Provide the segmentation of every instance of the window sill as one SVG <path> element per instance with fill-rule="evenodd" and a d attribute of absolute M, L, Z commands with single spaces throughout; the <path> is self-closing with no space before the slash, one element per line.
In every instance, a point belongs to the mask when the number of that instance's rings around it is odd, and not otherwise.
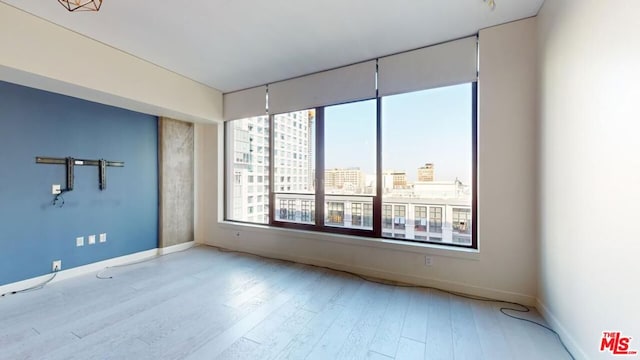
<path fill-rule="evenodd" d="M 266 225 L 234 222 L 232 221 L 219 221 L 220 228 L 233 231 L 239 231 L 259 233 L 266 231 L 291 238 L 312 240 L 319 241 L 326 241 L 351 245 L 364 246 L 429 255 L 476 261 L 480 260 L 480 250 L 444 245 L 431 244 L 381 238 L 376 238 L 311 231 L 277 227 Z"/>

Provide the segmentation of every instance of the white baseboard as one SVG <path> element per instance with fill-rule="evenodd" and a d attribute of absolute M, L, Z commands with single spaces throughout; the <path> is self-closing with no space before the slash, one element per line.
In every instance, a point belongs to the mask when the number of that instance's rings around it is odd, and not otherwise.
<path fill-rule="evenodd" d="M 539 312 L 550 326 L 558 333 L 566 347 L 567 347 L 572 354 L 576 360 L 585 359 L 589 359 L 586 354 L 571 335 L 544 303 L 538 298 L 536 302 L 536 307 Z"/>
<path fill-rule="evenodd" d="M 188 241 L 190 242 L 183 243 L 162 248 L 158 248 L 158 255 L 162 256 L 168 254 L 186 250 L 193 247 L 199 245 L 194 241 Z"/>
<path fill-rule="evenodd" d="M 282 253 L 274 253 L 260 249 L 247 249 L 240 247 L 231 247 L 212 243 L 211 246 L 227 248 L 231 250 L 236 250 L 272 258 L 288 260 L 300 263 L 326 267 L 378 278 L 425 286 L 465 294 L 493 299 L 519 303 L 529 306 L 535 306 L 536 302 L 536 298 L 529 295 L 489 288 L 480 287 L 456 282 L 425 278 L 366 267 L 350 265 L 327 260 Z"/>
<path fill-rule="evenodd" d="M 57 272 L 55 278 L 50 282 L 52 283 L 90 273 L 100 271 L 108 267 L 123 265 L 130 263 L 185 250 L 198 245 L 193 241 L 164 248 L 157 248 L 144 251 L 119 257 L 105 260 Z M 51 278 L 53 275 L 52 273 L 0 286 L 0 294 L 5 294 L 30 288 L 41 284 Z"/>

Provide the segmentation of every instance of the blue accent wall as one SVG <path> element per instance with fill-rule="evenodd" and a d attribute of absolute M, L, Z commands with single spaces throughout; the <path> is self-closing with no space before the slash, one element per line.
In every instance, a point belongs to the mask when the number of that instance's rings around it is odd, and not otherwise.
<path fill-rule="evenodd" d="M 62 260 L 62 270 L 154 248 L 158 245 L 158 198 L 157 117 L 8 83 L 0 81 L 0 285 L 14 282 L 50 273 L 52 260 Z M 59 183 L 63 189 L 66 183 L 65 165 L 35 164 L 35 156 L 101 159 L 125 162 L 125 168 L 107 167 L 107 190 L 99 191 L 98 168 L 93 166 L 76 166 L 74 190 L 63 195 L 66 204 L 61 208 L 52 206 L 51 186 Z M 85 237 L 85 245 L 77 248 L 75 239 L 80 236 Z M 99 233 L 107 233 L 107 243 L 98 243 Z M 88 235 L 96 235 L 96 244 L 88 246 Z"/>

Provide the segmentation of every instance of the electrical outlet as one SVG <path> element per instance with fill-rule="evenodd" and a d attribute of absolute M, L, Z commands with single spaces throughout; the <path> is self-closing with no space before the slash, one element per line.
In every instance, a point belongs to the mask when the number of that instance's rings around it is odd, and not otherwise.
<path fill-rule="evenodd" d="M 55 185 L 52 185 L 52 195 L 56 195 L 61 193 L 61 185 L 57 184 L 53 184 Z"/>
<path fill-rule="evenodd" d="M 77 237 L 76 240 L 76 245 L 77 247 L 84 246 L 84 237 Z"/>
<path fill-rule="evenodd" d="M 105 233 L 101 233 L 99 236 L 99 242 L 102 243 L 106 242 L 107 240 L 107 234 Z"/>
<path fill-rule="evenodd" d="M 88 244 L 91 245 L 96 243 L 96 236 L 94 235 L 89 235 L 88 238 Z"/>
<path fill-rule="evenodd" d="M 61 260 L 56 260 L 52 262 L 52 270 L 53 272 L 60 271 L 61 269 L 61 264 L 62 264 Z"/>
<path fill-rule="evenodd" d="M 432 266 L 433 264 L 433 258 L 430 256 L 425 256 L 425 266 Z"/>

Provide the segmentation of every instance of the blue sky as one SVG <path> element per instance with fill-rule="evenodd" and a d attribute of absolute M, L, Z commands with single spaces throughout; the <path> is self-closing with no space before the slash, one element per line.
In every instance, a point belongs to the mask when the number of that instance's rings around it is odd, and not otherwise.
<path fill-rule="evenodd" d="M 457 177 L 466 184 L 470 184 L 472 163 L 471 84 L 459 85 L 385 97 L 382 102 L 383 170 L 405 170 L 410 181 L 415 181 L 417 177 L 417 168 L 428 162 L 435 164 L 435 180 L 452 180 Z M 366 173 L 375 174 L 375 132 L 376 110 L 375 100 L 334 106 L 325 108 L 325 168 L 359 167 Z"/>

